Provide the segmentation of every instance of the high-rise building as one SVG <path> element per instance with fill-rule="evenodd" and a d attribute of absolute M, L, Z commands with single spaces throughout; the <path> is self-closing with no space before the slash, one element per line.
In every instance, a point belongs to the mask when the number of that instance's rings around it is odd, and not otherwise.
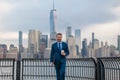
<path fill-rule="evenodd" d="M 40 35 L 40 53 L 39 58 L 44 58 L 46 47 L 47 49 L 48 39 L 48 35 Z"/>
<path fill-rule="evenodd" d="M 101 47 L 99 53 L 100 51 L 100 56 L 98 57 L 110 57 L 110 53 L 111 55 L 110 50 L 110 45 L 109 47 L 107 42 L 106 41 L 104 46 L 103 47 L 103 42 L 101 42 Z"/>
<path fill-rule="evenodd" d="M 11 44 L 9 47 L 9 50 L 6 55 L 6 58 L 11 58 L 18 59 L 18 48 Z M 20 59 L 19 58 L 19 60 L 20 60 Z"/>
<path fill-rule="evenodd" d="M 51 50 L 50 48 L 46 48 L 44 58 L 50 58 L 50 54 Z"/>
<path fill-rule="evenodd" d="M 116 51 L 117 51 L 115 46 L 114 45 L 110 45 L 110 56 L 115 56 L 116 55 Z"/>
<path fill-rule="evenodd" d="M 75 39 L 76 38 L 72 35 L 72 31 L 70 26 L 68 26 L 66 32 L 66 41 L 68 44 L 69 49 L 70 51 L 70 55 L 67 57 L 72 58 L 77 58 L 78 57 L 77 52 L 78 46 L 76 46 Z"/>
<path fill-rule="evenodd" d="M 80 54 L 78 45 L 76 45 L 76 52 L 79 57 L 81 57 Z"/>
<path fill-rule="evenodd" d="M 87 43 L 87 39 L 84 39 L 82 42 L 82 55 L 83 57 L 87 57 L 88 56 Z"/>
<path fill-rule="evenodd" d="M 69 26 L 67 27 L 66 36 L 66 42 L 68 39 L 68 37 L 72 35 L 72 30 L 70 29 L 73 29 Z"/>
<path fill-rule="evenodd" d="M 118 35 L 118 42 L 117 40 L 118 46 L 118 50 L 120 54 L 120 35 Z"/>
<path fill-rule="evenodd" d="M 107 42 L 105 42 L 104 51 L 105 52 L 104 57 L 110 57 L 110 48 Z"/>
<path fill-rule="evenodd" d="M 48 35 L 40 35 L 40 44 L 44 44 L 46 49 L 48 46 Z"/>
<path fill-rule="evenodd" d="M 34 54 L 39 53 L 39 47 L 40 43 L 39 45 L 40 33 L 41 35 L 40 31 L 36 30 L 29 30 L 28 41 L 28 52 Z"/>
<path fill-rule="evenodd" d="M 3 58 L 6 58 L 6 53 L 8 52 L 7 47 L 7 45 L 5 44 L 0 44 L 0 47 L 2 51 L 0 51 L 0 53 L 3 53 Z"/>
<path fill-rule="evenodd" d="M 102 57 L 104 53 L 104 44 L 102 40 L 101 42 L 101 47 L 99 49 L 99 57 Z"/>
<path fill-rule="evenodd" d="M 104 44 L 102 40 L 101 43 L 101 47 L 104 47 Z"/>
<path fill-rule="evenodd" d="M 94 57 L 93 54 L 92 42 L 90 42 L 88 48 L 88 57 Z"/>
<path fill-rule="evenodd" d="M 50 36 L 49 47 L 51 47 L 51 46 L 56 40 L 56 34 L 57 20 L 57 12 L 54 5 L 54 0 L 53 3 L 53 8 L 50 12 Z"/>
<path fill-rule="evenodd" d="M 22 37 L 22 31 L 19 31 L 19 51 L 20 53 L 23 52 L 23 48 Z"/>
<path fill-rule="evenodd" d="M 81 49 L 81 33 L 80 29 L 76 29 L 75 32 L 75 37 L 76 45 L 78 46 L 79 50 L 80 53 Z"/>
<path fill-rule="evenodd" d="M 99 40 L 98 39 L 94 39 L 94 49 L 98 49 L 99 47 Z"/>
<path fill-rule="evenodd" d="M 57 12 L 54 5 L 54 0 L 53 3 L 53 8 L 50 12 L 50 33 L 56 32 L 57 20 Z"/>
<path fill-rule="evenodd" d="M 15 53 L 13 54 L 17 53 L 16 54 L 18 53 L 18 49 L 19 48 L 15 47 L 12 43 L 9 48 L 9 53 Z"/>
<path fill-rule="evenodd" d="M 9 49 L 10 51 L 10 49 L 15 47 L 14 44 L 10 44 Z"/>
<path fill-rule="evenodd" d="M 71 54 L 67 57 L 72 58 L 77 58 L 78 57 L 76 52 L 76 48 L 75 39 L 72 35 L 68 37 L 68 45 L 70 53 Z"/>
<path fill-rule="evenodd" d="M 94 33 L 92 33 L 92 47 L 94 50 L 94 39 L 95 41 L 94 37 Z"/>
<path fill-rule="evenodd" d="M 99 57 L 99 40 L 98 39 L 94 39 L 94 55 L 93 53 L 94 57 Z"/>
<path fill-rule="evenodd" d="M 0 58 L 3 58 L 4 54 L 4 50 L 3 47 L 0 46 Z"/>

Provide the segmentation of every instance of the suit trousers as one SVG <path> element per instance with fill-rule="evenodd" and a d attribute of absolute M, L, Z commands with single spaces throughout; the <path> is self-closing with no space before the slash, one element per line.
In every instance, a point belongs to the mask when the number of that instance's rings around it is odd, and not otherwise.
<path fill-rule="evenodd" d="M 57 79 L 58 80 L 65 80 L 65 73 L 66 63 L 62 63 L 58 64 L 55 64 L 56 73 Z"/>

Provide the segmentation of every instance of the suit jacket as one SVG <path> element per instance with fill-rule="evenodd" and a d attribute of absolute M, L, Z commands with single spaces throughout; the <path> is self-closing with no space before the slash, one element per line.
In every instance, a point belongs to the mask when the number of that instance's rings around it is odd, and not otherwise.
<path fill-rule="evenodd" d="M 62 50 L 64 50 L 65 54 L 65 56 L 61 55 L 61 51 L 59 49 L 57 45 L 57 42 L 53 43 L 55 44 L 52 44 L 50 56 L 50 62 L 54 62 L 56 64 L 62 63 L 66 63 L 66 56 L 70 55 L 69 54 L 68 44 L 64 42 L 62 42 Z"/>

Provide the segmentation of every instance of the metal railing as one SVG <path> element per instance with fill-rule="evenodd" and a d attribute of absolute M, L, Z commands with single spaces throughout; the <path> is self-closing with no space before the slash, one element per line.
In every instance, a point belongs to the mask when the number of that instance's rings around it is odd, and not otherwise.
<path fill-rule="evenodd" d="M 120 57 L 112 57 L 110 58 L 100 58 L 96 59 L 98 60 L 98 80 L 120 80 Z"/>
<path fill-rule="evenodd" d="M 23 59 L 22 62 L 22 80 L 30 80 L 28 79 L 37 80 L 56 80 L 56 76 L 54 66 L 51 66 L 49 60 L 50 59 Z M 85 58 L 87 59 L 68 59 L 66 63 L 66 80 L 96 80 L 96 64 L 94 60 L 90 58 Z"/>
<path fill-rule="evenodd" d="M 14 66 L 15 62 L 15 59 L 0 59 L 0 80 L 14 80 L 14 70 L 15 64 Z"/>
<path fill-rule="evenodd" d="M 66 80 L 120 80 L 120 57 L 114 57 L 110 58 L 98 58 L 95 60 L 91 58 L 72 59 L 67 59 L 66 66 L 66 77 L 65 75 Z M 23 59 L 20 61 L 15 61 L 15 59 L 0 59 L 0 80 L 56 80 L 56 74 L 54 66 L 51 66 L 49 60 L 50 59 Z"/>

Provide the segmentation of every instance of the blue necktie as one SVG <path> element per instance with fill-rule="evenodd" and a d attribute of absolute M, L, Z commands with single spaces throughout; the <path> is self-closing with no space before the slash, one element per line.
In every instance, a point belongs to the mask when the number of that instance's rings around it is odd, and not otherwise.
<path fill-rule="evenodd" d="M 59 50 L 61 50 L 60 41 L 59 43 Z"/>

